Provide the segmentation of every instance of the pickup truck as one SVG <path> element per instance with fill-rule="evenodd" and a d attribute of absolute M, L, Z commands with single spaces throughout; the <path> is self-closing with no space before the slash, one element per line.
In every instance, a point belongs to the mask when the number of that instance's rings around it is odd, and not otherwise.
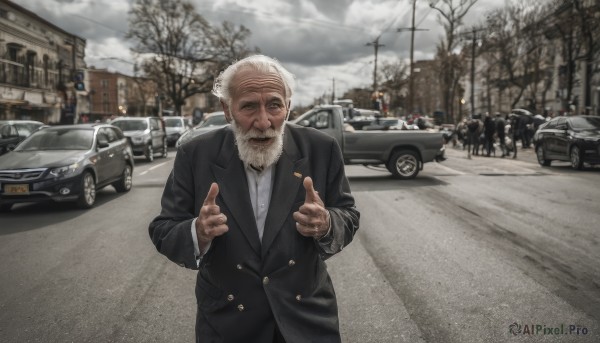
<path fill-rule="evenodd" d="M 336 139 L 342 151 L 345 165 L 356 164 L 380 166 L 384 165 L 396 179 L 410 179 L 415 178 L 425 163 L 433 161 L 443 161 L 445 150 L 444 139 L 442 133 L 413 130 L 346 130 L 349 125 L 344 122 L 342 107 L 338 105 L 321 105 L 312 109 L 295 119 L 292 123 L 320 130 Z"/>

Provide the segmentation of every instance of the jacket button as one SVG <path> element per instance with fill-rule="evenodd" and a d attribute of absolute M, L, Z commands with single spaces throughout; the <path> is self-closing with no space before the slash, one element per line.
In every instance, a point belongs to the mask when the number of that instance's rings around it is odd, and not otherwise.
<path fill-rule="evenodd" d="M 288 261 L 288 263 L 290 267 L 294 266 L 296 262 L 292 259 Z"/>
<path fill-rule="evenodd" d="M 237 307 L 240 312 L 243 311 L 244 311 L 244 307 L 243 304 L 239 304 Z"/>
<path fill-rule="evenodd" d="M 264 277 L 262 281 L 264 285 L 267 285 L 269 282 L 270 281 L 268 277 Z"/>
<path fill-rule="evenodd" d="M 301 301 L 302 297 L 302 296 L 298 294 L 297 296 L 296 294 L 296 299 L 297 301 Z"/>
<path fill-rule="evenodd" d="M 234 296 L 233 294 L 229 294 L 227 297 L 228 302 L 229 301 L 233 301 L 234 300 Z"/>
<path fill-rule="evenodd" d="M 240 270 L 242 269 L 242 265 L 241 264 L 237 264 L 236 267 L 239 271 Z"/>

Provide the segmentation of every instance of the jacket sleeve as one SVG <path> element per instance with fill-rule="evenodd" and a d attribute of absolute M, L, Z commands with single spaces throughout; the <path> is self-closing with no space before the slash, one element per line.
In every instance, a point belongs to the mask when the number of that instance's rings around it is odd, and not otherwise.
<path fill-rule="evenodd" d="M 180 149 L 176 157 L 173 169 L 170 174 L 166 183 L 161 200 L 161 212 L 149 225 L 150 238 L 158 251 L 172 261 L 183 267 L 194 269 L 198 269 L 191 229 L 192 220 L 196 218 L 198 209 L 195 208 L 195 185 L 191 163 L 184 150 Z"/>
<path fill-rule="evenodd" d="M 351 193 L 349 183 L 345 174 L 342 154 L 339 146 L 335 140 L 331 140 L 331 147 L 330 160 L 327 170 L 327 182 L 324 202 L 326 207 L 330 211 L 331 226 L 329 235 L 318 241 L 315 241 L 322 258 L 327 259 L 340 251 L 351 242 L 355 234 L 359 227 L 359 222 L 360 214 L 355 206 L 354 198 Z"/>

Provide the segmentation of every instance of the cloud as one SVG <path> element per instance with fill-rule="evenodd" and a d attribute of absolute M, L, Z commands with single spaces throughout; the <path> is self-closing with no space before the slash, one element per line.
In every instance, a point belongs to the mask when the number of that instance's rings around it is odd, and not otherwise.
<path fill-rule="evenodd" d="M 212 24 L 217 25 L 226 20 L 237 25 L 244 25 L 253 32 L 249 44 L 260 48 L 263 53 L 277 58 L 297 76 L 298 86 L 296 104 L 309 105 L 314 98 L 333 91 L 333 77 L 336 81 L 336 94 L 354 87 L 367 87 L 372 84 L 374 48 L 365 44 L 380 36 L 379 43 L 385 45 L 378 50 L 378 63 L 400 59 L 408 61 L 410 46 L 410 32 L 395 32 L 398 27 L 410 28 L 412 11 L 410 1 L 386 0 L 253 0 L 191 0 L 198 12 Z M 126 74 L 133 74 L 132 65 L 121 60 L 133 61 L 129 49 L 131 43 L 124 39 L 128 26 L 128 14 L 132 1 L 112 0 L 19 0 L 20 5 L 66 31 L 87 39 L 86 64 L 98 67 L 108 67 Z M 432 58 L 443 32 L 434 12 L 425 3 L 417 2 L 416 26 L 429 30 L 415 32 L 414 56 L 416 60 Z M 491 8 L 500 6 L 497 0 L 479 0 L 467 18 L 467 23 L 472 23 L 482 17 L 481 13 Z"/>

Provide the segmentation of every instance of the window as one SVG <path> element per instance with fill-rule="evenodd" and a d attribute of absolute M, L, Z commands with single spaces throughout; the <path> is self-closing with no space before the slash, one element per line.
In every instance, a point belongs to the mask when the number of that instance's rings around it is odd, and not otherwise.
<path fill-rule="evenodd" d="M 106 137 L 108 142 L 111 143 L 117 141 L 117 136 L 113 130 L 109 128 L 104 128 L 100 131 L 102 131 Z"/>
<path fill-rule="evenodd" d="M 43 78 L 44 86 L 44 87 L 48 87 L 49 85 L 49 79 L 48 75 L 49 69 L 49 57 L 48 55 L 44 55 L 43 58 L 43 74 L 44 80 Z"/>
<path fill-rule="evenodd" d="M 103 79 L 102 81 L 101 79 L 101 87 L 105 89 L 108 88 L 108 80 Z"/>

